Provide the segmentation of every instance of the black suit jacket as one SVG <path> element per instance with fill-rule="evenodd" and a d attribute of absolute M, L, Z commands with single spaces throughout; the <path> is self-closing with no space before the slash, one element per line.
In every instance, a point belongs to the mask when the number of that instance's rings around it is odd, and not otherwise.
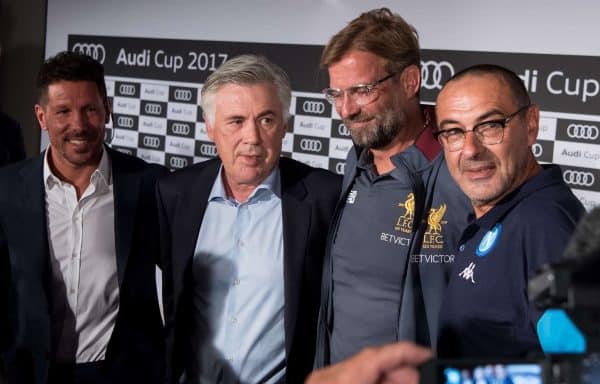
<path fill-rule="evenodd" d="M 19 124 L 14 120 L 2 113 L 0 113 L 0 167 L 12 163 L 25 159 L 26 155 L 21 129 Z"/>
<path fill-rule="evenodd" d="M 9 383 L 46 383 L 52 348 L 51 341 L 50 312 L 52 297 L 50 290 L 51 273 L 43 176 L 43 155 L 0 169 L 0 309 L 0 352 Z M 158 383 L 164 374 L 164 336 L 157 299 L 155 279 L 155 266 L 158 259 L 158 228 L 154 195 L 156 179 L 167 171 L 163 167 L 148 164 L 139 159 L 108 149 L 112 164 L 115 216 L 115 234 L 119 296 L 119 310 L 106 354 L 106 362 L 108 383 Z"/>
<path fill-rule="evenodd" d="M 314 353 L 323 256 L 328 228 L 339 194 L 341 178 L 327 171 L 310 167 L 288 158 L 281 158 L 279 164 L 281 177 L 284 259 L 284 275 L 285 307 L 284 314 L 286 361 L 287 370 L 286 381 L 290 383 L 301 383 L 311 370 Z M 167 372 L 170 383 L 175 384 L 193 356 L 189 340 L 192 315 L 192 294 L 191 261 L 211 189 L 216 178 L 221 164 L 219 160 L 211 160 L 179 171 L 159 181 L 157 189 L 161 235 L 161 252 L 163 256 L 163 286 L 167 340 Z"/>

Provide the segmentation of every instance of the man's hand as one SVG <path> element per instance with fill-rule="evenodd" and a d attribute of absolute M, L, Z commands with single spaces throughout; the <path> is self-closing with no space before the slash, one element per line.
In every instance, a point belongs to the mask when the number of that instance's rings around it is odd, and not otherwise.
<path fill-rule="evenodd" d="M 401 342 L 374 348 L 366 348 L 358 354 L 337 364 L 315 371 L 308 378 L 305 384 L 379 384 L 387 383 L 418 384 L 419 378 L 417 366 L 433 356 L 430 350 L 408 342 Z"/>

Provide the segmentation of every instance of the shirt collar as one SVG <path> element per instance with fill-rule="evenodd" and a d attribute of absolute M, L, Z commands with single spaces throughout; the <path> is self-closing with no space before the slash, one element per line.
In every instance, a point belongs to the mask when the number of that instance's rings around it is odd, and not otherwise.
<path fill-rule="evenodd" d="M 248 202 L 258 199 L 262 195 L 261 191 L 269 192 L 277 197 L 281 198 L 281 192 L 280 171 L 277 165 L 271 172 L 253 191 L 248 198 Z M 209 195 L 208 201 L 229 201 L 236 204 L 240 204 L 232 197 L 227 196 L 222 176 L 223 170 L 223 165 L 221 165 L 218 173 Z"/>
<path fill-rule="evenodd" d="M 97 168 L 90 177 L 90 183 L 102 187 L 108 187 L 112 182 L 112 178 L 110 160 L 107 152 L 103 145 L 102 150 L 102 154 L 100 162 Z M 65 183 L 55 175 L 50 168 L 48 158 L 51 148 L 49 145 L 44 154 L 43 171 L 43 178 L 46 188 L 50 189 L 56 185 L 61 185 Z"/>

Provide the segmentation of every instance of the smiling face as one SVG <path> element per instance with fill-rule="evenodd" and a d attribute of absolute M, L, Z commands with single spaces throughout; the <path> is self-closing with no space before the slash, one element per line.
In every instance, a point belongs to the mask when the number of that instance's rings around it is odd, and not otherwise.
<path fill-rule="evenodd" d="M 285 135 L 287 124 L 284 120 L 283 108 L 275 86 L 269 82 L 249 85 L 226 84 L 217 90 L 215 96 L 215 112 L 214 121 L 206 120 L 207 132 L 210 139 L 214 141 L 224 169 L 224 182 L 226 186 L 238 201 L 245 201 L 251 192 L 267 177 L 277 164 L 281 153 L 282 141 Z"/>
<path fill-rule="evenodd" d="M 59 81 L 49 85 L 43 101 L 35 106 L 35 113 L 42 130 L 47 131 L 50 143 L 50 160 L 51 166 L 58 174 L 70 174 L 85 169 L 95 169 L 101 158 L 106 124 L 109 118 L 107 101 L 103 99 L 95 83 L 91 81 Z"/>
<path fill-rule="evenodd" d="M 519 186 L 540 169 L 531 151 L 531 147 L 535 142 L 538 131 L 539 109 L 533 105 L 511 119 L 505 128 L 502 142 L 494 145 L 483 145 L 472 132 L 466 134 L 463 149 L 451 152 L 444 148 L 446 160 L 451 174 L 463 191 L 471 200 L 477 217 L 481 216 L 490 209 L 502 198 Z M 440 130 L 457 128 L 469 131 L 477 124 L 490 120 L 503 119 L 523 106 L 517 105 L 508 85 L 497 76 L 487 75 L 467 75 L 447 84 L 440 93 L 437 100 L 436 113 Z"/>
<path fill-rule="evenodd" d="M 406 120 L 403 108 L 407 98 L 415 96 L 413 92 L 407 96 L 404 84 L 406 74 L 401 72 L 377 86 L 375 92 L 379 93 L 375 100 L 365 105 L 360 106 L 347 96 L 342 96 L 335 106 L 338 113 L 349 130 L 355 143 L 361 146 L 378 149 L 387 145 L 397 137 Z M 343 90 L 361 84 L 370 84 L 389 75 L 385 68 L 387 60 L 372 53 L 358 50 L 351 50 L 339 60 L 329 65 L 328 69 L 330 81 L 330 87 Z"/>

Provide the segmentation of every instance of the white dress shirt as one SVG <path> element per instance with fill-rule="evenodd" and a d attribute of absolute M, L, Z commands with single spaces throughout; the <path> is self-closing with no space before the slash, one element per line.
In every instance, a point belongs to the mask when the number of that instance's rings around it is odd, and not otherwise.
<path fill-rule="evenodd" d="M 50 148 L 45 153 L 43 174 L 46 197 L 46 210 L 52 274 L 52 305 L 51 316 L 53 359 L 59 362 L 74 362 L 81 363 L 103 360 L 114 327 L 119 305 L 119 295 L 116 260 L 113 186 L 111 174 L 110 160 L 105 149 L 99 165 L 90 178 L 90 183 L 78 201 L 75 186 L 62 181 L 52 173 L 48 163 Z"/>

